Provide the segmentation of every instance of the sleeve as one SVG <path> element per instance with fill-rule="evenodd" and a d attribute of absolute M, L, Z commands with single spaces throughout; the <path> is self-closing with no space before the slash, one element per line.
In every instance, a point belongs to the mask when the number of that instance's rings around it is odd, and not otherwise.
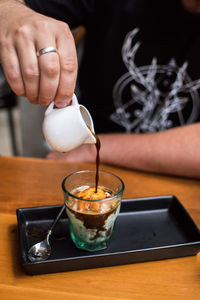
<path fill-rule="evenodd" d="M 24 0 L 25 4 L 32 9 L 40 13 L 48 16 L 68 23 L 68 25 L 72 28 L 82 25 L 87 26 L 91 21 L 93 14 L 95 13 L 97 0 L 47 0 L 43 1 L 39 0 Z"/>

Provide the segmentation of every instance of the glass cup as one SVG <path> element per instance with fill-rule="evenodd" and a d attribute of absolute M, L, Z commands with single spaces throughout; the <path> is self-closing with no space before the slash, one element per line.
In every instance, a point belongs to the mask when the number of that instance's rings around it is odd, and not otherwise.
<path fill-rule="evenodd" d="M 119 212 L 124 188 L 124 183 L 120 178 L 109 172 L 99 171 L 98 192 L 99 189 L 104 191 L 104 195 L 102 199 L 95 200 L 80 198 L 76 194 L 91 188 L 95 189 L 95 181 L 96 171 L 86 170 L 82 170 L 71 174 L 64 179 L 62 184 L 62 188 L 64 192 L 66 210 L 69 220 L 70 234 L 73 241 L 78 248 L 91 251 L 101 250 L 107 248 L 110 239 L 112 234 L 115 221 Z"/>

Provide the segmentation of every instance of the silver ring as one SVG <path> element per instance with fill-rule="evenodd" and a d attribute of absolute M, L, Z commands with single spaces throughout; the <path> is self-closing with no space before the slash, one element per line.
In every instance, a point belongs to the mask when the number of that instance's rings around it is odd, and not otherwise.
<path fill-rule="evenodd" d="M 44 48 L 43 48 L 37 51 L 37 55 L 38 57 L 44 54 L 52 52 L 57 52 L 57 49 L 55 47 L 51 46 L 48 47 Z"/>

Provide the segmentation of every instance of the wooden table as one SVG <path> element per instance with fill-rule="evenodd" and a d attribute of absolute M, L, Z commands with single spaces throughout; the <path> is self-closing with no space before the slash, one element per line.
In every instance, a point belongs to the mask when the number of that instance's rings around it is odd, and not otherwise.
<path fill-rule="evenodd" d="M 97 300 L 138 299 L 200 299 L 200 255 L 175 259 L 118 266 L 52 274 L 30 276 L 25 273 L 20 262 L 20 254 L 17 228 L 16 209 L 24 207 L 63 204 L 63 198 L 61 187 L 61 181 L 69 173 L 82 169 L 94 169 L 95 165 L 81 163 L 77 164 L 26 158 L 0 157 L 0 209 L 1 213 L 0 224 L 0 299 L 25 299 L 49 299 Z M 191 215 L 199 228 L 200 226 L 200 180 L 194 180 L 143 173 L 102 165 L 101 169 L 113 172 L 121 177 L 125 183 L 125 189 L 124 198 L 174 194 L 176 195 Z"/>

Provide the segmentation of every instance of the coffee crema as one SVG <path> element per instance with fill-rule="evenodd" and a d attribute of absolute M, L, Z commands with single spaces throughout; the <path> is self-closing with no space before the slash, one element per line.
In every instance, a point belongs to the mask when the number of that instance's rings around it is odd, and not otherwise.
<path fill-rule="evenodd" d="M 77 208 L 78 212 L 79 211 L 88 213 L 88 211 L 97 213 L 101 213 L 103 208 L 104 209 L 109 210 L 111 205 L 110 203 L 106 203 L 99 201 L 95 201 L 98 200 L 102 200 L 111 197 L 112 193 L 112 192 L 105 191 L 102 187 L 98 187 L 97 192 L 95 192 L 95 188 L 93 187 L 94 188 L 87 187 L 89 188 L 86 188 L 77 193 L 74 193 L 75 196 L 82 199 L 87 200 L 95 200 L 93 201 L 79 201 L 78 204 L 76 202 Z"/>
<path fill-rule="evenodd" d="M 96 188 L 87 188 L 82 191 L 79 192 L 75 194 L 76 197 L 84 199 L 93 200 L 98 200 L 106 198 L 106 194 L 104 190 L 98 187 L 96 192 Z"/>

